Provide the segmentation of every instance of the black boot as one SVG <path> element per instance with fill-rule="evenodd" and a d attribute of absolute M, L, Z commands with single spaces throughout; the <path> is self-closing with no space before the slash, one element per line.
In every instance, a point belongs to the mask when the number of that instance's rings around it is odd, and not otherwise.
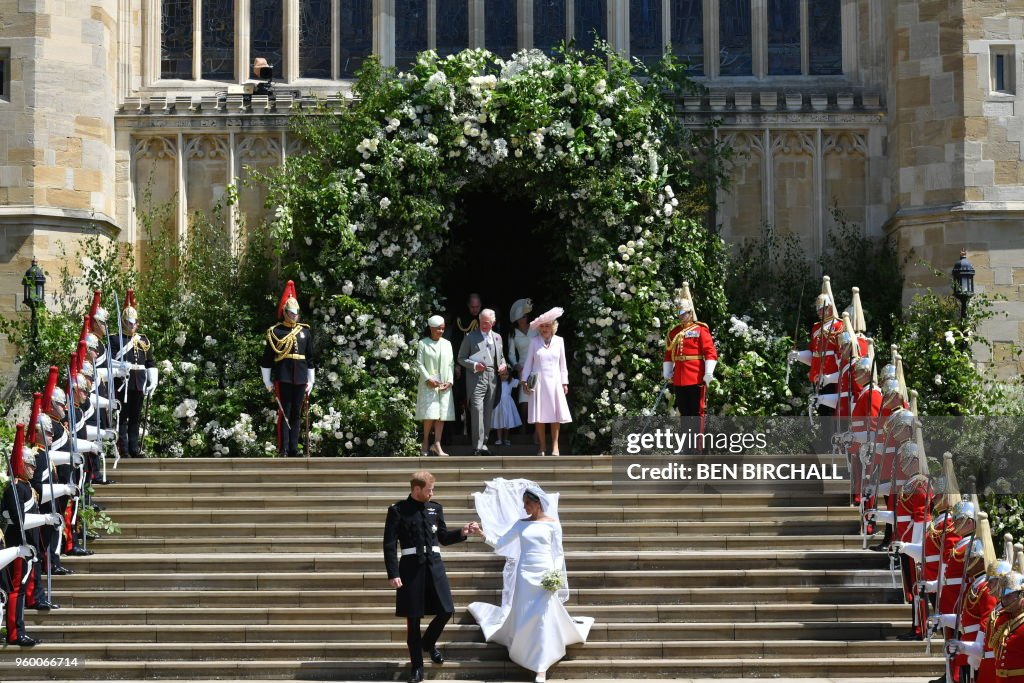
<path fill-rule="evenodd" d="M 423 667 L 414 668 L 411 669 L 410 679 L 409 677 L 409 683 L 421 683 L 424 679 L 424 671 Z"/>

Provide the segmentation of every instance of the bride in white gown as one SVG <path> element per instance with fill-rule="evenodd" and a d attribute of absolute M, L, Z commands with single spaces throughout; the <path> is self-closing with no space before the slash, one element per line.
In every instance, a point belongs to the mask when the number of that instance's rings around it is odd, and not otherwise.
<path fill-rule="evenodd" d="M 585 642 L 594 620 L 588 617 L 571 618 L 563 604 L 569 597 L 567 577 L 562 588 L 553 593 L 542 586 L 543 575 L 556 568 L 566 577 L 562 533 L 557 510 L 558 494 L 546 494 L 533 482 L 525 479 L 507 480 L 500 478 L 487 483 L 485 491 L 474 495 L 481 524 L 478 534 L 500 554 L 506 558 L 501 607 L 476 601 L 467 607 L 479 624 L 487 641 L 505 645 L 513 662 L 537 673 L 536 682 L 546 681 L 546 669 L 564 657 L 567 645 Z"/>

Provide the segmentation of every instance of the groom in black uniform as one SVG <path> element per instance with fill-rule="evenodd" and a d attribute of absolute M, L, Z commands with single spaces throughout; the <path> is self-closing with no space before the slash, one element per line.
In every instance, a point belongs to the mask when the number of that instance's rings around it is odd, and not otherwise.
<path fill-rule="evenodd" d="M 478 528 L 477 522 L 469 523 L 460 530 L 448 530 L 444 521 L 442 506 L 432 501 L 435 479 L 428 471 L 418 471 L 411 476 L 411 495 L 406 499 L 392 504 L 388 510 L 383 539 L 384 557 L 389 586 L 396 589 L 396 616 L 407 618 L 407 641 L 411 664 L 410 683 L 420 683 L 423 679 L 423 652 L 428 651 L 433 662 L 440 664 L 444 662 L 443 655 L 436 645 L 444 627 L 454 612 L 452 595 L 439 547 L 461 542 Z M 425 615 L 435 615 L 424 635 L 420 630 L 420 620 Z"/>

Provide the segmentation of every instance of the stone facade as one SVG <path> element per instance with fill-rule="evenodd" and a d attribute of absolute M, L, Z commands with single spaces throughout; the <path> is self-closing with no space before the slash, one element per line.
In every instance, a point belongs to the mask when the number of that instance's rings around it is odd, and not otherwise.
<path fill-rule="evenodd" d="M 726 0 L 705 0 L 689 7 L 700 9 L 705 95 L 685 97 L 678 108 L 687 124 L 721 121 L 716 134 L 738 152 L 730 191 L 720 194 L 718 214 L 724 236 L 732 242 L 759 235 L 765 227 L 796 235 L 812 257 L 822 251 L 835 206 L 871 235 L 893 234 L 903 248 L 947 271 L 965 247 L 978 270 L 977 287 L 1008 297 L 1001 305 L 1009 317 L 991 322 L 983 332 L 998 345 L 996 356 L 978 358 L 1013 373 L 1009 347 L 1024 337 L 1024 236 L 1019 228 L 1024 209 L 1019 82 L 1024 44 L 1024 0 L 833 0 L 841 19 L 841 69 L 829 75 L 810 75 L 814 9 L 829 0 L 791 0 L 802 25 L 796 75 L 772 76 L 770 0 L 750 0 L 749 75 L 723 77 Z M 0 228 L 4 237 L 0 282 L 3 292 L 18 292 L 21 275 L 35 255 L 52 274 L 58 266 L 57 242 L 72 246 L 81 232 L 93 229 L 134 246 L 144 260 L 146 237 L 138 214 L 147 210 L 144 198 L 173 208 L 158 228 L 184 234 L 192 212 L 209 210 L 234 185 L 239 190 L 239 211 L 224 218 L 231 236 L 241 240 L 242 223 L 264 217 L 263 196 L 241 183 L 252 170 L 276 166 L 297 150 L 287 131 L 288 113 L 312 103 L 311 96 L 343 97 L 349 81 L 302 77 L 299 33 L 307 0 L 282 0 L 281 79 L 289 84 L 275 102 L 223 93 L 226 82 L 205 80 L 200 58 L 191 59 L 191 80 L 161 78 L 162 0 L 0 0 L 0 58 L 9 50 L 9 102 L 0 101 Z M 368 45 L 388 64 L 395 62 L 403 17 L 395 17 L 395 0 L 372 0 Z M 257 0 L 234 0 L 234 40 L 230 53 L 234 83 L 244 83 L 252 56 L 250 10 Z M 626 0 L 606 0 L 606 36 L 623 53 L 641 42 L 631 32 L 631 4 Z M 348 53 L 338 49 L 344 7 L 336 0 L 329 4 L 333 48 L 327 70 L 336 77 L 344 72 Z M 485 2 L 467 0 L 468 45 L 487 46 Z M 532 1 L 517 0 L 517 44 L 529 48 L 536 39 Z M 434 46 L 443 27 L 438 0 L 428 0 L 426 46 Z M 949 289 L 947 280 L 935 280 L 911 261 L 906 297 L 920 285 Z M 685 0 L 661 0 L 663 45 L 673 41 L 671 13 L 686 5 Z M 202 46 L 204 1 L 189 5 L 196 23 L 191 36 Z M 9 293 L 0 297 L 0 315 L 11 315 L 17 307 Z M 573 26 L 573 3 L 568 3 L 566 26 Z"/>

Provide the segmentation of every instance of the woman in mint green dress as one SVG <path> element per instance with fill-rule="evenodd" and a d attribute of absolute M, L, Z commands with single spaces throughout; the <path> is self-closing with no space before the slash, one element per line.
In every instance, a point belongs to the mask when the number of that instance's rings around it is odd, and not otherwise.
<path fill-rule="evenodd" d="M 454 421 L 454 404 L 452 399 L 453 363 L 453 351 L 450 342 L 442 337 L 445 327 L 443 316 L 435 315 L 428 319 L 429 337 L 422 338 L 418 344 L 416 360 L 418 375 L 417 395 L 415 419 L 423 421 L 423 429 L 421 449 L 422 455 L 448 456 L 441 448 L 441 442 L 444 421 Z M 434 444 L 428 448 L 431 429 L 434 433 Z"/>

